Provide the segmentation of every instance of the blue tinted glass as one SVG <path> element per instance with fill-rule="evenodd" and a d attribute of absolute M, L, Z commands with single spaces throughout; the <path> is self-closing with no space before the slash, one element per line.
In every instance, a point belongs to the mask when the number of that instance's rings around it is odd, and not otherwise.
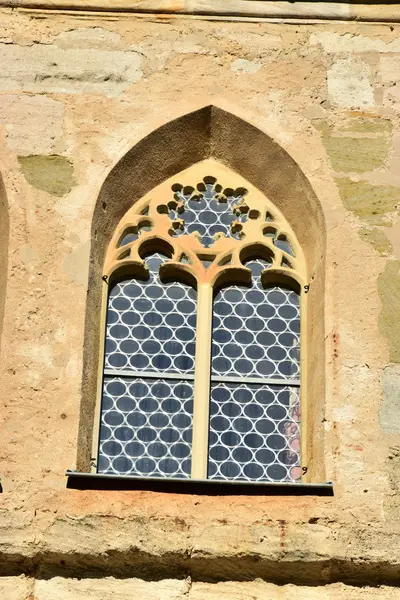
<path fill-rule="evenodd" d="M 237 236 L 231 232 L 230 224 L 238 218 L 234 207 L 243 203 L 243 194 L 238 192 L 231 195 L 224 196 L 215 182 L 205 182 L 202 185 L 202 190 L 193 195 L 192 192 L 186 192 L 185 187 L 175 192 L 175 199 L 182 203 L 183 210 L 179 212 L 171 210 L 169 215 L 171 220 L 181 219 L 183 223 L 183 228 L 175 230 L 175 235 L 182 235 L 196 232 L 200 234 L 200 243 L 205 247 L 212 247 L 215 242 L 215 234 L 222 234 L 224 237 Z M 241 220 L 246 221 L 247 215 L 242 215 Z"/>
<path fill-rule="evenodd" d="M 296 481 L 300 473 L 299 393 L 297 388 L 252 384 L 214 383 L 211 392 L 208 477 L 212 479 L 235 479 L 253 481 Z"/>
<path fill-rule="evenodd" d="M 299 332 L 300 328 L 299 297 L 295 292 L 278 286 L 264 288 L 260 275 L 271 264 L 261 260 L 254 260 L 245 265 L 251 269 L 253 277 L 251 288 L 237 286 L 233 286 L 220 290 L 214 298 L 213 310 L 214 316 L 213 320 L 212 375 L 224 375 L 264 377 L 275 377 L 282 380 L 289 378 L 295 379 L 299 377 Z"/>
<path fill-rule="evenodd" d="M 193 407 L 193 381 L 182 382 L 177 380 L 143 379 L 127 380 L 123 378 L 105 377 L 101 421 L 98 472 L 163 477 L 168 476 L 189 477 L 191 468 L 192 413 Z"/>
<path fill-rule="evenodd" d="M 167 371 L 192 373 L 194 368 L 196 313 L 196 291 L 186 285 L 179 283 L 161 283 L 159 276 L 159 268 L 167 259 L 161 255 L 155 254 L 146 259 L 149 270 L 149 277 L 147 281 L 124 280 L 114 284 L 110 291 L 108 308 L 105 356 L 105 368 L 111 368 L 115 370 L 127 368 L 138 370 L 160 372 Z M 160 344 L 177 339 L 181 344 L 176 349 L 175 353 L 166 345 Z M 177 354 L 178 348 L 182 359 L 178 361 L 171 361 L 171 356 Z"/>

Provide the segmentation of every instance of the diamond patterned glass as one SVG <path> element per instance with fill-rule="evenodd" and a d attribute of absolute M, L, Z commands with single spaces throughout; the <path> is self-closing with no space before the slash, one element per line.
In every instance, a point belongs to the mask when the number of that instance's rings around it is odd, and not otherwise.
<path fill-rule="evenodd" d="M 261 260 L 254 260 L 245 265 L 252 270 L 253 280 L 251 287 L 231 286 L 218 292 L 215 298 L 213 310 L 212 381 L 210 416 L 208 477 L 212 479 L 234 479 L 252 481 L 296 481 L 300 476 L 300 441 L 299 424 L 300 412 L 299 389 L 300 308 L 299 295 L 294 291 L 278 286 L 264 288 L 261 282 L 261 272 L 270 264 Z"/>
<path fill-rule="evenodd" d="M 98 471 L 102 473 L 126 474 L 146 476 L 158 476 L 189 477 L 191 468 L 191 452 L 196 314 L 196 292 L 187 285 L 179 283 L 162 283 L 159 278 L 159 267 L 166 259 L 158 253 L 147 259 L 149 278 L 145 281 L 128 279 L 115 283 L 109 292 L 105 355 L 105 375 L 103 383 Z"/>

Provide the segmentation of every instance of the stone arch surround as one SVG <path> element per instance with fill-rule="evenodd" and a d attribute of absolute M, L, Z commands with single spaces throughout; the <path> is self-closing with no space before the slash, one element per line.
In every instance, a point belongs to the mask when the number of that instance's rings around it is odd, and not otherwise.
<path fill-rule="evenodd" d="M 120 219 L 132 205 L 160 183 L 196 163 L 208 158 L 217 160 L 248 180 L 270 199 L 285 216 L 293 228 L 305 254 L 308 274 L 306 353 L 307 395 L 306 433 L 308 441 L 308 479 L 315 482 L 324 480 L 322 419 L 324 415 L 325 381 L 324 320 L 325 223 L 321 205 L 304 173 L 288 153 L 264 132 L 237 116 L 211 105 L 187 114 L 165 124 L 148 135 L 129 150 L 110 172 L 103 184 L 95 206 L 92 223 L 89 280 L 85 324 L 85 338 L 80 427 L 78 437 L 78 470 L 89 471 L 97 378 L 97 358 L 99 353 L 101 290 L 101 280 L 104 258 L 107 246 Z"/>

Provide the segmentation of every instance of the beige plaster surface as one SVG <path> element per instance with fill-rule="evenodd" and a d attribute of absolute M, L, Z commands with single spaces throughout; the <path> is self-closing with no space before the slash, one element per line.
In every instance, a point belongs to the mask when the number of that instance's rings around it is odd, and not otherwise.
<path fill-rule="evenodd" d="M 398 598 L 400 555 L 399 414 L 392 410 L 394 368 L 386 368 L 398 362 L 399 330 L 390 321 L 400 310 L 395 263 L 399 245 L 393 233 L 399 228 L 399 166 L 398 139 L 400 99 L 396 90 L 398 25 L 344 23 L 298 24 L 212 22 L 177 18 L 26 13 L 8 8 L 0 10 L 0 161 L 10 219 L 10 234 L 1 359 L 0 458 L 3 492 L 0 498 L 0 569 L 9 598 L 88 598 L 89 579 L 94 579 L 92 598 L 108 598 L 103 586 L 112 585 L 114 598 L 126 598 L 149 585 L 148 598 L 235 598 Z M 77 463 L 90 246 L 101 233 L 90 229 L 100 188 L 118 160 L 158 126 L 208 105 L 215 105 L 260 129 L 287 152 L 307 178 L 319 200 L 327 227 L 325 314 L 324 328 L 326 385 L 313 435 L 320 437 L 321 452 L 316 456 L 335 488 L 334 498 L 310 496 L 196 496 L 139 491 L 117 492 L 66 490 L 64 471 Z M 63 157 L 72 167 L 73 186 L 62 195 L 36 187 L 25 177 L 20 158 L 43 156 L 42 166 L 53 155 Z M 370 170 L 360 170 L 359 139 L 371 150 Z M 14 588 L 8 577 L 24 574 L 37 578 L 35 593 L 19 577 Z M 338 160 L 338 140 L 346 139 L 346 164 Z M 143 585 L 128 580 L 133 577 L 144 578 Z M 177 579 L 179 583 L 161 583 L 161 579 Z M 249 146 L 248 153 L 256 156 L 257 147 Z M 267 172 L 273 187 L 275 172 Z M 303 236 L 309 226 L 305 213 Z M 388 428 L 387 415 L 396 422 Z M 189 138 L 195 150 L 197 136 Z M 7 234 L 0 236 L 6 248 Z M 287 178 L 288 189 L 296 183 Z M 112 584 L 103 578 L 117 577 Z"/>

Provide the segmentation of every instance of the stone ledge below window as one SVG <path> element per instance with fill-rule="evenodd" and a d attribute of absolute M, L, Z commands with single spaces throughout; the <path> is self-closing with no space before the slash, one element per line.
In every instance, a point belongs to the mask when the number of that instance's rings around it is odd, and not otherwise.
<path fill-rule="evenodd" d="M 86 490 L 140 490 L 211 496 L 234 495 L 296 496 L 310 495 L 317 496 L 334 496 L 333 482 L 315 483 L 303 483 L 259 482 L 203 480 L 172 478 L 138 477 L 127 475 L 118 475 L 94 473 L 85 473 L 69 470 L 65 473 L 67 477 L 67 488 Z"/>

